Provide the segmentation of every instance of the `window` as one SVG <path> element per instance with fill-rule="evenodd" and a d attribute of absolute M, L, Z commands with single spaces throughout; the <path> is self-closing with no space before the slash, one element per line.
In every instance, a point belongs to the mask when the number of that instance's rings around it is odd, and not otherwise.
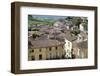
<path fill-rule="evenodd" d="M 57 51 L 57 46 L 56 49 Z"/>
<path fill-rule="evenodd" d="M 42 59 L 42 55 L 40 53 L 39 58 L 40 61 Z"/>
<path fill-rule="evenodd" d="M 34 56 L 31 56 L 31 60 L 35 60 Z"/>
<path fill-rule="evenodd" d="M 34 52 L 34 50 L 31 51 Z"/>
<path fill-rule="evenodd" d="M 48 49 L 51 51 L 51 48 Z"/>
<path fill-rule="evenodd" d="M 29 51 L 31 52 L 30 53 L 34 52 L 34 49 L 33 49 Z"/>

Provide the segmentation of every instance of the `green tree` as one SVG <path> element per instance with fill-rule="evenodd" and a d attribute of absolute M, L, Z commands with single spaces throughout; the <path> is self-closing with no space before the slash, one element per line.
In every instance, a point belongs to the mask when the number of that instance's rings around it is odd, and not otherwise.
<path fill-rule="evenodd" d="M 65 18 L 65 20 L 71 21 L 73 25 L 79 26 L 79 23 L 80 25 L 82 21 L 81 17 L 69 17 Z"/>
<path fill-rule="evenodd" d="M 34 34 L 31 36 L 35 39 L 37 37 L 39 37 L 39 35 L 35 34 Z"/>
<path fill-rule="evenodd" d="M 32 31 L 39 31 L 39 29 L 35 28 L 36 29 L 32 29 Z"/>
<path fill-rule="evenodd" d="M 77 26 L 79 26 L 79 23 L 80 25 L 82 21 L 81 17 L 73 17 L 72 19 L 72 23 Z"/>
<path fill-rule="evenodd" d="M 86 31 L 87 29 L 88 31 L 88 22 L 87 18 L 83 18 L 83 20 L 82 24 Z"/>

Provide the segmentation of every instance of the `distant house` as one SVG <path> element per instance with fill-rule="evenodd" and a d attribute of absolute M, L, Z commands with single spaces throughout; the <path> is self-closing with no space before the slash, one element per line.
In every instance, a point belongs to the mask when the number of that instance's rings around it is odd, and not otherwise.
<path fill-rule="evenodd" d="M 70 31 L 68 31 L 66 32 L 65 41 L 65 48 L 66 54 L 66 58 L 72 58 L 72 42 L 77 39 L 76 38 L 75 36 L 71 36 Z"/>
<path fill-rule="evenodd" d="M 81 23 L 79 26 L 79 30 L 81 31 L 85 31 L 83 24 Z"/>
<path fill-rule="evenodd" d="M 72 58 L 74 59 L 75 58 L 79 58 L 80 56 L 80 50 L 78 46 L 78 43 L 77 42 L 73 42 L 72 49 Z"/>
<path fill-rule="evenodd" d="M 64 45 L 65 43 L 64 42 L 60 42 L 56 40 L 44 39 L 46 40 L 36 40 L 32 41 L 34 40 L 30 41 L 31 43 L 31 45 L 29 45 L 28 58 L 29 61 L 36 60 L 48 60 L 51 59 L 49 60 L 53 59 L 57 59 L 64 58 L 65 53 L 64 49 Z"/>
<path fill-rule="evenodd" d="M 79 35 L 78 33 L 77 39 L 77 43 L 78 42 L 86 41 L 88 38 L 88 37 L 87 33 L 81 31 Z"/>
<path fill-rule="evenodd" d="M 54 24 L 54 26 L 59 27 L 57 26 L 62 26 L 64 24 L 62 22 L 58 21 L 57 20 Z"/>
<path fill-rule="evenodd" d="M 31 37 L 33 33 L 33 31 L 28 31 L 28 37 Z"/>
<path fill-rule="evenodd" d="M 41 34 L 40 36 L 35 39 L 36 40 L 43 40 L 48 39 L 48 35 L 44 34 Z"/>
<path fill-rule="evenodd" d="M 56 35 L 56 40 L 63 42 L 65 42 L 65 34 L 63 33 L 59 33 L 61 34 Z"/>
<path fill-rule="evenodd" d="M 80 50 L 79 54 L 79 58 L 88 58 L 88 43 L 87 42 L 89 41 L 85 41 L 78 43 L 78 46 Z"/>
<path fill-rule="evenodd" d="M 87 41 L 83 41 L 78 43 L 77 42 L 73 42 L 72 49 L 72 54 L 73 58 L 88 58 L 88 45 Z"/>
<path fill-rule="evenodd" d="M 72 42 L 66 39 L 65 40 L 65 49 L 66 53 L 65 57 L 68 58 L 72 58 Z"/>
<path fill-rule="evenodd" d="M 69 31 L 70 28 L 71 27 L 67 25 L 66 27 Z"/>
<path fill-rule="evenodd" d="M 78 33 L 77 42 L 79 42 L 83 41 L 83 36 L 79 34 Z"/>
<path fill-rule="evenodd" d="M 65 23 L 67 30 L 68 30 L 72 28 L 73 26 L 73 25 L 72 21 L 65 20 L 66 24 Z"/>

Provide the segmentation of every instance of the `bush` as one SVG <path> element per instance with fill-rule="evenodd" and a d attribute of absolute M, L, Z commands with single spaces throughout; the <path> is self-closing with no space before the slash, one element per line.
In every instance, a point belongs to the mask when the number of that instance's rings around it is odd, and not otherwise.
<path fill-rule="evenodd" d="M 72 34 L 77 35 L 80 33 L 80 30 L 74 30 L 76 31 L 71 31 Z"/>
<path fill-rule="evenodd" d="M 40 36 L 36 34 L 33 34 L 32 37 L 35 38 Z"/>
<path fill-rule="evenodd" d="M 32 31 L 39 31 L 39 29 L 32 29 Z"/>

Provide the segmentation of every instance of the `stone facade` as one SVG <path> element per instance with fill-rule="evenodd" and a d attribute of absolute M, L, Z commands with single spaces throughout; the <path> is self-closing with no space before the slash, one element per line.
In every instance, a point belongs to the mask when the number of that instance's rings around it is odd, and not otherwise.
<path fill-rule="evenodd" d="M 64 49 L 64 45 L 60 45 L 58 46 L 54 46 L 43 48 L 35 48 L 29 49 L 28 56 L 29 56 L 28 59 L 29 61 L 34 60 L 47 60 L 51 59 L 49 60 L 54 59 L 58 59 L 63 58 L 65 53 Z"/>

